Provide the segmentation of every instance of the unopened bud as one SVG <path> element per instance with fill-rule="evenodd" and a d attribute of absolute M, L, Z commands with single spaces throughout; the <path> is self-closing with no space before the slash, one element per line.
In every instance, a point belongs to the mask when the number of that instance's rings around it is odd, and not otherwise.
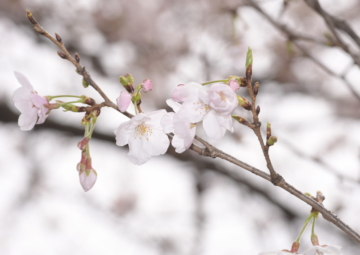
<path fill-rule="evenodd" d="M 80 57 L 78 53 L 75 53 L 75 56 L 74 54 L 76 62 L 79 63 L 80 61 Z"/>
<path fill-rule="evenodd" d="M 131 100 L 134 104 L 135 105 L 139 105 L 141 102 L 141 97 L 140 93 L 133 95 Z"/>
<path fill-rule="evenodd" d="M 86 104 L 92 106 L 94 106 L 96 102 L 95 101 L 95 100 L 89 97 L 86 97 L 85 95 L 84 102 Z"/>
<path fill-rule="evenodd" d="M 90 85 L 89 84 L 84 78 L 82 81 L 82 84 L 85 89 L 86 88 Z"/>
<path fill-rule="evenodd" d="M 62 52 L 59 51 L 57 52 L 60 57 L 64 59 L 67 59 L 67 56 Z"/>
<path fill-rule="evenodd" d="M 259 115 L 260 111 L 260 106 L 257 106 L 256 111 L 256 115 Z"/>
<path fill-rule="evenodd" d="M 294 243 L 293 241 L 292 247 L 290 252 L 293 253 L 297 253 L 300 247 L 300 242 L 296 241 Z"/>
<path fill-rule="evenodd" d="M 125 112 L 128 108 L 131 101 L 132 95 L 130 93 L 123 91 L 122 91 L 116 101 L 117 101 L 117 104 L 118 108 L 121 112 Z"/>
<path fill-rule="evenodd" d="M 133 85 L 134 83 L 134 79 L 132 75 L 128 73 L 123 76 L 128 80 L 129 84 L 129 85 Z"/>
<path fill-rule="evenodd" d="M 240 77 L 239 79 L 239 83 L 240 87 L 246 87 L 247 85 L 247 81 L 245 77 Z"/>
<path fill-rule="evenodd" d="M 87 168 L 86 170 L 82 171 L 79 173 L 79 177 L 80 183 L 82 187 L 85 192 L 89 191 L 94 185 L 97 179 L 97 173 L 94 169 L 90 168 L 91 169 Z"/>
<path fill-rule="evenodd" d="M 267 123 L 266 130 L 266 139 L 268 140 L 270 138 L 271 134 L 271 125 L 268 121 Z"/>
<path fill-rule="evenodd" d="M 238 90 L 240 87 L 240 86 L 237 80 L 235 79 L 231 79 L 229 82 L 229 84 L 230 88 L 234 91 Z"/>
<path fill-rule="evenodd" d="M 79 142 L 78 142 L 77 146 L 80 150 L 84 150 L 87 145 L 88 144 L 90 139 L 86 137 L 85 137 Z"/>
<path fill-rule="evenodd" d="M 119 79 L 120 82 L 129 93 L 133 93 L 134 91 L 133 83 L 132 85 L 127 78 L 123 76 L 120 76 Z"/>
<path fill-rule="evenodd" d="M 260 84 L 261 83 L 257 82 L 254 84 L 253 91 L 254 95 L 256 96 L 258 93 Z"/>
<path fill-rule="evenodd" d="M 237 96 L 238 100 L 238 104 L 243 107 L 243 108 L 247 110 L 251 110 L 251 106 L 252 107 L 250 102 L 245 98 L 240 96 Z"/>
<path fill-rule="evenodd" d="M 62 38 L 58 35 L 60 34 L 55 33 L 56 40 L 61 43 L 62 42 Z"/>
<path fill-rule="evenodd" d="M 250 80 L 252 76 L 252 66 L 253 60 L 252 51 L 250 47 L 248 47 L 248 49 L 246 59 L 246 65 L 245 63 L 246 71 L 246 79 Z"/>
<path fill-rule="evenodd" d="M 30 11 L 28 10 L 26 10 L 27 17 L 29 20 L 33 25 L 37 24 L 37 22 Z"/>
<path fill-rule="evenodd" d="M 145 79 L 142 84 L 142 88 L 144 92 L 147 92 L 152 90 L 152 84 L 151 80 L 147 79 Z"/>
<path fill-rule="evenodd" d="M 317 235 L 316 234 L 312 234 L 311 237 L 311 241 L 313 245 L 319 245 L 319 241 Z"/>
<path fill-rule="evenodd" d="M 239 122 L 240 123 L 244 125 L 248 126 L 252 125 L 247 120 L 239 116 L 233 115 L 232 114 L 232 118 Z"/>
<path fill-rule="evenodd" d="M 268 140 L 267 141 L 266 145 L 269 146 L 273 146 L 277 141 L 277 137 L 275 136 L 270 136 Z"/>

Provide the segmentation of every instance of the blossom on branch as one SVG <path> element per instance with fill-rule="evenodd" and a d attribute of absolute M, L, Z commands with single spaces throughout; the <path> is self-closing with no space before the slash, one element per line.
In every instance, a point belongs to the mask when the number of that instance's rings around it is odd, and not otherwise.
<path fill-rule="evenodd" d="M 161 121 L 165 133 L 174 133 L 174 136 L 172 140 L 172 144 L 175 149 L 176 153 L 181 153 L 188 149 L 191 145 L 194 139 L 196 131 L 196 124 L 191 123 L 187 122 L 176 113 L 181 109 L 181 105 L 169 98 L 166 102 L 174 111 L 166 114 Z"/>
<path fill-rule="evenodd" d="M 48 114 L 49 109 L 45 107 L 50 104 L 47 99 L 37 94 L 33 87 L 27 78 L 22 74 L 18 72 L 14 72 L 15 75 L 18 81 L 22 86 L 15 91 L 13 97 L 14 104 L 17 109 L 21 112 L 18 122 L 20 129 L 25 131 L 30 130 L 34 127 L 35 124 L 43 124 Z"/>
<path fill-rule="evenodd" d="M 142 87 L 144 92 L 148 92 L 152 90 L 152 81 L 148 79 L 145 79 L 142 84 Z"/>
<path fill-rule="evenodd" d="M 225 134 L 226 130 L 233 132 L 232 120 L 231 113 L 234 111 L 238 104 L 237 96 L 229 86 L 224 84 L 215 84 L 210 87 L 209 91 L 206 91 L 203 85 L 193 82 L 187 84 L 178 86 L 173 92 L 172 99 L 178 102 L 183 102 L 178 113 L 180 117 L 189 123 L 195 123 L 203 121 L 203 126 L 206 133 L 210 138 L 219 139 Z"/>
<path fill-rule="evenodd" d="M 119 146 L 129 145 L 129 151 L 128 156 L 131 162 L 138 165 L 146 163 L 153 156 L 163 155 L 167 150 L 170 143 L 169 139 L 165 133 L 161 124 L 161 120 L 166 113 L 165 109 L 147 113 L 140 113 L 129 120 L 121 124 L 114 132 L 116 136 L 116 144 Z"/>

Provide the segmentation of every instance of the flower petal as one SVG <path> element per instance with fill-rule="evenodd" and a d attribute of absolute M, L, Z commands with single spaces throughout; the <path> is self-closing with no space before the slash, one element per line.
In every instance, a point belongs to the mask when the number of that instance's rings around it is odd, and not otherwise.
<path fill-rule="evenodd" d="M 30 108 L 29 108 L 20 115 L 18 121 L 18 125 L 19 125 L 21 130 L 26 131 L 33 129 L 34 126 L 37 120 L 38 113 L 38 109 L 34 107 Z"/>
<path fill-rule="evenodd" d="M 29 81 L 26 76 L 19 72 L 15 71 L 14 72 L 14 73 L 18 81 L 22 86 L 23 87 L 29 89 L 30 91 L 34 91 L 34 89 L 30 82 Z"/>
<path fill-rule="evenodd" d="M 227 129 L 223 127 L 222 128 L 221 123 L 218 122 L 218 119 L 215 111 L 211 110 L 204 118 L 203 122 L 203 126 L 206 133 L 209 137 L 216 139 L 220 139 L 225 134 L 226 130 Z"/>

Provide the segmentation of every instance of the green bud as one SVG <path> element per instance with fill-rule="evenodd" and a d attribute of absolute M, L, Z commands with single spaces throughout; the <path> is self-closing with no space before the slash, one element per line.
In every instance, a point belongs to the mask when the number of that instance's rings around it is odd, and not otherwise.
<path fill-rule="evenodd" d="M 131 99 L 135 106 L 136 105 L 137 105 L 138 102 L 141 101 L 141 94 L 139 93 L 135 94 L 134 94 L 132 98 L 133 99 Z"/>
<path fill-rule="evenodd" d="M 248 47 L 247 55 L 246 58 L 246 62 L 245 67 L 247 68 L 251 65 L 252 65 L 253 62 L 252 51 L 250 47 Z"/>
<path fill-rule="evenodd" d="M 275 136 L 270 136 L 270 137 L 267 141 L 267 146 L 273 146 L 277 141 L 277 137 Z"/>
<path fill-rule="evenodd" d="M 270 138 L 271 134 L 271 125 L 268 121 L 267 123 L 266 132 L 266 139 L 268 140 Z"/>
<path fill-rule="evenodd" d="M 129 83 L 127 79 L 123 76 L 120 76 L 119 79 L 120 83 L 125 87 L 129 85 Z"/>
<path fill-rule="evenodd" d="M 133 85 L 134 83 L 134 79 L 132 75 L 128 73 L 123 76 L 127 79 L 129 85 Z"/>
<path fill-rule="evenodd" d="M 243 107 L 243 108 L 247 110 L 251 110 L 251 103 L 245 98 L 237 95 L 238 100 L 238 104 Z"/>
<path fill-rule="evenodd" d="M 88 82 L 84 79 L 83 78 L 82 83 L 83 87 L 86 88 L 89 86 Z"/>
<path fill-rule="evenodd" d="M 240 123 L 244 125 L 249 126 L 251 125 L 248 121 L 240 116 L 232 115 L 233 116 L 231 117 Z"/>

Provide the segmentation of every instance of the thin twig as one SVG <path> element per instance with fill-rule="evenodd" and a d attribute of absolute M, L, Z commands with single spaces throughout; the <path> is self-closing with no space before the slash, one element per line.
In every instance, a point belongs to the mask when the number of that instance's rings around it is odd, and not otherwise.
<path fill-rule="evenodd" d="M 360 97 L 359 93 L 355 90 L 348 80 L 345 78 L 345 74 L 339 75 L 336 74 L 320 62 L 313 57 L 303 46 L 297 42 L 297 37 L 283 25 L 278 23 L 260 8 L 258 4 L 251 0 L 246 0 L 247 4 L 252 7 L 265 17 L 272 25 L 284 34 L 287 38 L 289 40 L 302 51 L 303 54 L 310 59 L 317 65 L 327 73 L 334 77 L 339 79 L 342 80 L 349 89 L 354 96 L 360 101 Z"/>
<path fill-rule="evenodd" d="M 324 218 L 335 225 L 359 243 L 360 243 L 360 235 L 352 229 L 331 212 L 322 205 L 298 190 L 281 178 L 281 181 L 276 183 L 276 185 L 303 201 L 322 214 Z M 106 106 L 113 108 L 118 111 L 116 104 L 113 103 L 100 88 L 91 78 L 87 71 L 79 63 L 80 61 L 73 58 L 67 50 L 61 40 L 57 40 L 46 32 L 33 17 L 30 11 L 27 10 L 27 17 L 32 24 L 35 31 L 51 40 L 54 43 L 63 51 L 67 59 L 77 68 L 78 72 L 82 75 L 86 82 L 90 85 L 102 96 L 105 101 Z M 211 148 L 211 150 L 203 148 L 194 144 L 189 148 L 192 150 L 203 156 L 216 158 L 217 157 L 234 164 L 272 183 L 272 179 L 270 175 L 244 162 L 229 155 L 208 143 L 206 141 L 207 148 Z M 126 113 L 122 113 L 130 118 L 134 116 L 133 115 Z M 171 135 L 169 135 L 170 139 Z"/>

